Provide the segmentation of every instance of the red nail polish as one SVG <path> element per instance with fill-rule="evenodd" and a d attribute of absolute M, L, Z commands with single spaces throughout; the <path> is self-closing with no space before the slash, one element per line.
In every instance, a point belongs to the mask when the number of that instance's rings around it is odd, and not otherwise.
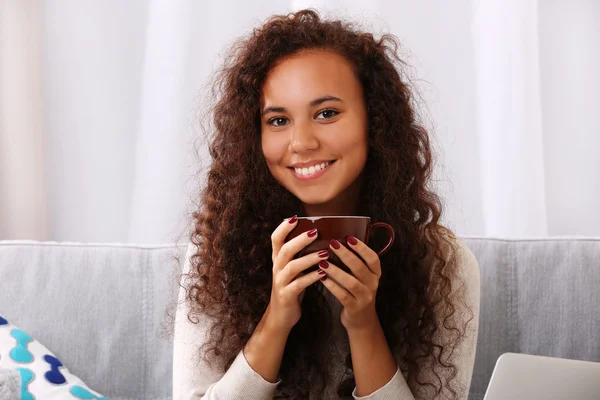
<path fill-rule="evenodd" d="M 340 244 L 337 240 L 333 239 L 330 241 L 330 245 L 335 249 L 339 249 L 341 245 Z"/>
<path fill-rule="evenodd" d="M 328 258 L 329 256 L 329 252 L 327 250 L 323 250 L 318 253 L 318 256 L 321 258 Z"/>
<path fill-rule="evenodd" d="M 308 232 L 308 236 L 312 238 L 313 237 L 317 234 L 317 229 L 315 228 Z"/>
<path fill-rule="evenodd" d="M 323 275 L 327 274 L 326 273 L 324 270 L 320 270 L 319 269 L 318 274 Z"/>
<path fill-rule="evenodd" d="M 356 245 L 358 242 L 356 238 L 352 236 L 349 236 L 347 240 L 351 245 Z"/>
<path fill-rule="evenodd" d="M 325 276 L 324 276 L 319 280 L 324 281 L 328 278 L 327 277 L 326 274 Z"/>
<path fill-rule="evenodd" d="M 324 269 L 327 269 L 329 267 L 329 263 L 327 261 L 323 260 L 319 262 L 319 266 Z"/>
<path fill-rule="evenodd" d="M 291 224 L 295 223 L 297 221 L 297 217 L 296 215 L 292 217 L 287 221 Z"/>

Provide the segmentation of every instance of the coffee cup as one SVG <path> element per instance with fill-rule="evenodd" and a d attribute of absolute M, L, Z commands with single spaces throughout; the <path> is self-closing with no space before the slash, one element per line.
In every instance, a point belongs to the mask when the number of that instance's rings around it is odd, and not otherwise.
<path fill-rule="evenodd" d="M 297 225 L 288 235 L 285 240 L 286 242 L 296 237 L 305 232 L 316 228 L 318 232 L 317 238 L 309 245 L 296 254 L 295 258 L 301 257 L 307 254 L 324 250 L 329 250 L 330 255 L 329 260 L 334 264 L 349 273 L 351 273 L 349 269 L 337 256 L 330 248 L 330 242 L 333 238 L 353 251 L 347 242 L 348 236 L 353 236 L 368 245 L 372 233 L 375 229 L 382 228 L 386 230 L 388 234 L 388 240 L 385 246 L 379 250 L 373 249 L 380 256 L 386 253 L 391 247 L 395 239 L 395 233 L 392 226 L 384 222 L 378 222 L 371 224 L 371 218 L 366 216 L 321 216 L 317 217 L 298 217 L 298 221 Z M 316 265 L 304 271 L 309 272 L 318 268 Z"/>

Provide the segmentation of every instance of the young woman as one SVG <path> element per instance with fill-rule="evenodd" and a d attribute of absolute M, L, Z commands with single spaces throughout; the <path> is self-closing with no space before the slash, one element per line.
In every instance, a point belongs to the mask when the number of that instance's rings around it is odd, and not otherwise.
<path fill-rule="evenodd" d="M 440 225 L 441 203 L 428 186 L 433 161 L 428 134 L 417 122 L 409 88 L 400 77 L 394 36 L 378 39 L 341 21 L 322 20 L 316 12 L 306 10 L 273 18 L 236 45 L 217 77 L 215 94 L 219 96 L 212 113 L 213 132 L 209 148 L 213 160 L 201 199 L 201 209 L 194 213 L 195 226 L 185 264 L 175 325 L 174 364 L 174 399 L 397 399 L 467 398 L 475 355 L 479 309 L 479 267 L 471 252 L 449 230 Z M 311 230 L 286 243 L 285 238 L 298 222 L 295 216 L 358 215 L 392 224 L 397 236 L 391 250 L 380 258 L 374 250 L 382 248 L 382 238 L 376 236 L 367 244 L 350 237 L 346 243 L 332 242 L 328 252 L 293 257 L 320 234 Z M 352 275 L 326 260 L 333 252 L 351 269 Z M 307 268 L 319 264 L 319 270 L 303 273 Z"/>

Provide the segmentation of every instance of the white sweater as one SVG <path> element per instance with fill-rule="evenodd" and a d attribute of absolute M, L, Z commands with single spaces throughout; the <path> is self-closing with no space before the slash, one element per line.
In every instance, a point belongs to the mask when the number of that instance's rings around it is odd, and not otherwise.
<path fill-rule="evenodd" d="M 251 368 L 241 350 L 226 373 L 214 369 L 199 357 L 199 348 L 205 339 L 210 322 L 208 318 L 196 324 L 190 323 L 187 318 L 188 307 L 184 301 L 185 290 L 182 286 L 179 295 L 178 308 L 176 314 L 174 336 L 173 387 L 173 400 L 203 399 L 208 400 L 272 400 L 278 384 L 269 382 Z M 460 270 L 466 285 L 467 302 L 473 311 L 474 317 L 468 327 L 465 340 L 455 351 L 452 360 L 458 369 L 457 381 L 465 390 L 459 397 L 467 400 L 474 363 L 479 320 L 480 286 L 479 266 L 475 258 L 462 240 L 458 240 Z M 419 399 L 418 395 L 411 392 L 399 368 L 395 375 L 386 385 L 367 396 L 357 398 L 355 389 L 351 398 L 358 400 L 408 400 Z M 332 360 L 332 364 L 339 373 L 336 380 L 328 385 L 326 399 L 337 398 L 336 390 L 343 377 L 343 349 L 349 349 L 347 335 L 340 322 L 334 325 L 334 338 L 339 343 L 340 357 L 336 360 Z M 339 302 L 330 293 L 328 298 L 332 307 L 333 315 L 339 316 L 341 309 Z M 190 268 L 190 257 L 195 250 L 195 246 L 190 244 L 187 251 L 183 273 L 188 273 Z"/>

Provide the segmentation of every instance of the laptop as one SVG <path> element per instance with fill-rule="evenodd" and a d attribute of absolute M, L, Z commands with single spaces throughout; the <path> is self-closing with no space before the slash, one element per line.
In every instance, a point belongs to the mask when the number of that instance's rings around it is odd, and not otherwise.
<path fill-rule="evenodd" d="M 600 400 L 600 363 L 514 353 L 505 353 L 498 358 L 485 395 L 484 400 L 530 400 L 534 399 L 551 400 Z"/>

